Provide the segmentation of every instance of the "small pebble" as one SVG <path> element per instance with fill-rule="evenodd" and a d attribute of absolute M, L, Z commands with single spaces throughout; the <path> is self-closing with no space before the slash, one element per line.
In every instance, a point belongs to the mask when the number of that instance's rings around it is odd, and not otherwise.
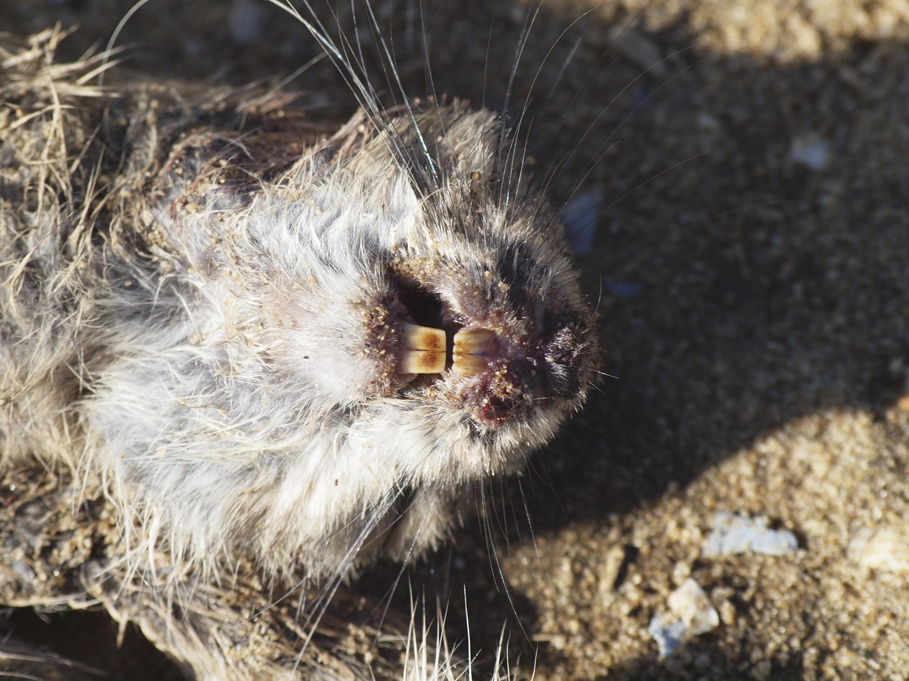
<path fill-rule="evenodd" d="M 728 555 L 749 552 L 770 555 L 785 555 L 793 553 L 798 547 L 797 538 L 789 531 L 784 529 L 778 530 L 769 529 L 765 520 L 748 518 L 720 510 L 715 517 L 715 526 L 704 545 L 701 555 L 708 556 Z"/>
<path fill-rule="evenodd" d="M 652 619 L 648 627 L 648 632 L 657 643 L 660 657 L 665 657 L 672 654 L 681 644 L 686 631 L 684 623 L 680 620 L 671 620 L 668 624 L 664 624 L 662 615 L 657 612 Z"/>
<path fill-rule="evenodd" d="M 901 411 L 905 412 L 909 412 L 909 395 L 904 395 L 897 401 L 897 406 Z"/>
<path fill-rule="evenodd" d="M 801 136 L 795 137 L 792 142 L 790 152 L 790 159 L 795 162 L 803 165 L 813 170 L 820 170 L 825 167 L 829 158 L 829 146 L 827 142 L 814 133 L 808 133 Z"/>
<path fill-rule="evenodd" d="M 673 653 L 682 643 L 695 636 L 708 632 L 719 625 L 719 615 L 702 588 L 690 577 L 677 589 L 670 594 L 667 600 L 668 611 L 655 613 L 648 627 L 648 632 L 658 645 L 660 657 L 665 657 Z"/>
<path fill-rule="evenodd" d="M 849 558 L 858 564 L 866 568 L 895 573 L 909 572 L 909 537 L 895 528 L 885 527 L 876 529 L 866 528 L 857 533 L 850 543 L 847 552 Z"/>

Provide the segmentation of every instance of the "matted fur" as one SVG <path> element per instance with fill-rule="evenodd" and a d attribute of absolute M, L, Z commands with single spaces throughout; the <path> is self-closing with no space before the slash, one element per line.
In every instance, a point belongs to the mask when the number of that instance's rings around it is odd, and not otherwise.
<path fill-rule="evenodd" d="M 592 316 L 582 298 L 557 219 L 514 161 L 517 136 L 493 113 L 431 102 L 379 119 L 307 105 L 299 95 L 108 78 L 108 89 L 93 84 L 103 61 L 96 56 L 68 66 L 52 60 L 60 33 L 48 32 L 2 52 L 0 135 L 4 155 L 0 234 L 0 437 L 7 476 L 37 460 L 64 480 L 35 501 L 57 514 L 89 501 L 104 507 L 99 549 L 79 567 L 81 587 L 122 622 L 135 620 L 155 643 L 186 663 L 199 678 L 291 678 L 302 662 L 299 653 L 314 631 L 303 625 L 314 593 L 323 597 L 354 568 L 381 555 L 404 561 L 443 540 L 478 483 L 518 469 L 582 401 L 593 380 L 596 357 Z M 489 329 L 497 339 L 486 370 L 472 377 L 448 371 L 432 380 L 412 380 L 398 369 L 403 324 L 415 322 L 433 326 Z M 252 653 L 234 642 L 248 636 L 251 593 L 299 583 L 298 595 L 273 606 L 261 595 L 251 608 L 269 612 L 264 629 L 279 640 Z M 98 516 L 82 520 L 97 535 Z M 313 642 L 305 662 L 319 657 Z M 4 588 L 6 603 L 19 587 Z"/>

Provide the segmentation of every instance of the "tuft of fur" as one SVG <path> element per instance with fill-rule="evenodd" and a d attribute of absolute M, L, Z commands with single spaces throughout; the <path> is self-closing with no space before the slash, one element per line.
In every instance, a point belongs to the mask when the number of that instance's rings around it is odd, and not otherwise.
<path fill-rule="evenodd" d="M 206 612 L 192 604 L 226 584 L 338 583 L 355 567 L 383 556 L 402 561 L 438 544 L 457 520 L 474 485 L 517 470 L 583 400 L 594 379 L 596 355 L 592 315 L 580 292 L 557 219 L 514 160 L 518 136 L 494 113 L 431 101 L 378 121 L 310 105 L 298 94 L 195 87 L 122 77 L 106 88 L 91 84 L 103 61 L 94 56 L 72 65 L 53 62 L 59 32 L 45 32 L 23 46 L 0 47 L 0 177 L 0 447 L 7 472 L 37 459 L 48 469 L 68 468 L 66 487 L 105 504 L 120 541 L 85 579 L 119 621 L 135 620 L 202 678 L 262 678 L 264 671 L 226 655 L 226 639 L 250 614 Z M 496 337 L 484 370 L 470 377 L 451 371 L 415 380 L 400 369 L 404 326 L 413 323 L 446 329 L 483 329 Z M 274 679 L 293 672 L 267 655 Z M 189 610 L 182 618 L 171 614 L 174 602 Z M 97 593 L 105 578 L 119 586 Z"/>

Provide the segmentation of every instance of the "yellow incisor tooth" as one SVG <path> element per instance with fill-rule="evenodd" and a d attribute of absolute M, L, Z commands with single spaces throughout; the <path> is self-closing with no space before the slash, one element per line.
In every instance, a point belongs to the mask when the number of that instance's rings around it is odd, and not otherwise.
<path fill-rule="evenodd" d="M 461 354 L 455 354 L 452 369 L 456 373 L 465 376 L 473 376 L 479 374 L 487 368 L 487 363 L 486 359 L 479 355 Z"/>
<path fill-rule="evenodd" d="M 403 323 L 401 333 L 400 346 L 403 350 L 399 355 L 398 374 L 407 375 L 441 373 L 445 371 L 446 356 L 446 335 L 444 330 L 407 323 Z"/>
<path fill-rule="evenodd" d="M 438 352 L 419 350 L 407 350 L 401 354 L 398 369 L 399 373 L 404 374 L 428 374 L 441 373 L 445 370 L 446 356 L 444 351 Z"/>
<path fill-rule="evenodd" d="M 458 331 L 454 336 L 453 361 L 452 370 L 460 375 L 469 376 L 477 375 L 487 368 L 487 361 L 482 354 L 491 350 L 495 334 L 491 331 L 481 328 L 469 329 L 465 328 Z"/>
<path fill-rule="evenodd" d="M 426 351 L 439 352 L 443 354 L 443 362 L 446 349 L 446 335 L 444 330 L 430 327 L 426 327 L 408 323 L 402 324 L 402 346 L 410 350 L 421 350 Z"/>
<path fill-rule="evenodd" d="M 480 328 L 471 329 L 463 328 L 454 334 L 454 352 L 455 356 L 460 354 L 467 355 L 477 355 L 489 350 L 495 335 L 492 331 Z"/>

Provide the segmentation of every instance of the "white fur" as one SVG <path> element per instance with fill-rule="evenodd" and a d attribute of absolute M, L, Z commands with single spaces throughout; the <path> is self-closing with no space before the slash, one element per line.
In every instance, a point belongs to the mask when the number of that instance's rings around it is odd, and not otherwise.
<path fill-rule="evenodd" d="M 352 566 L 384 554 L 401 560 L 442 540 L 472 485 L 521 468 L 528 454 L 548 440 L 567 415 L 581 404 L 593 377 L 596 352 L 591 318 L 567 255 L 560 228 L 543 201 L 502 158 L 500 145 L 515 143 L 495 115 L 454 104 L 413 113 L 343 145 L 319 144 L 275 178 L 258 177 L 252 189 L 219 184 L 218 162 L 234 162 L 216 155 L 194 168 L 199 179 L 181 186 L 179 147 L 168 159 L 155 161 L 155 145 L 193 123 L 195 102 L 174 104 L 174 129 L 163 128 L 148 114 L 151 86 L 135 85 L 122 93 L 130 119 L 122 152 L 127 176 L 96 187 L 92 165 L 101 147 L 83 135 L 99 122 L 59 107 L 22 125 L 17 144 L 35 157 L 23 160 L 22 204 L 0 214 L 4 324 L 0 331 L 0 434 L 6 461 L 35 456 L 99 473 L 106 479 L 134 555 L 134 570 L 161 547 L 186 566 L 172 574 L 175 581 L 194 569 L 214 581 L 245 555 L 270 578 L 341 578 Z M 396 346 L 410 312 L 402 286 L 440 302 L 457 324 L 494 330 L 504 346 L 501 372 L 488 379 L 499 397 L 515 394 L 515 416 L 494 404 L 487 415 L 480 379 L 446 372 L 429 388 L 414 388 L 397 372 Z M 571 380 L 540 402 L 526 380 L 509 373 L 540 336 L 553 345 L 535 366 Z M 86 163 L 70 176 L 65 153 L 53 163 L 39 158 L 58 137 L 61 147 L 84 144 Z M 207 132 L 200 122 L 199 149 L 226 131 Z M 15 76 L 6 73 L 5 95 L 17 95 Z M 29 203 L 36 190 L 47 200 L 36 212 Z M 55 102 L 53 91 L 37 87 L 36 96 Z M 82 109 L 104 115 L 74 95 Z"/>

